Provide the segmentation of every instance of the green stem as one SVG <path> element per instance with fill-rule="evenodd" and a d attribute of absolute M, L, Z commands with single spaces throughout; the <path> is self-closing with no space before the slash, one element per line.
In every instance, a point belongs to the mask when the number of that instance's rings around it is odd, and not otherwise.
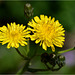
<path fill-rule="evenodd" d="M 24 67 L 21 68 L 16 74 L 16 75 L 20 75 L 24 73 L 24 72 L 28 70 L 30 60 L 27 60 L 25 63 Z"/>
<path fill-rule="evenodd" d="M 25 60 L 29 60 L 29 58 L 21 54 L 19 50 L 16 48 L 15 48 L 19 55 L 25 59 Z"/>
<path fill-rule="evenodd" d="M 75 50 L 75 47 L 62 51 L 59 51 L 58 54 L 60 54 L 70 51 Z"/>
<path fill-rule="evenodd" d="M 29 40 L 26 42 L 28 43 L 27 48 L 27 55 L 30 49 L 29 44 Z"/>
<path fill-rule="evenodd" d="M 28 68 L 27 72 L 28 71 L 34 73 L 34 72 L 45 71 L 49 71 L 49 69 L 38 69 Z"/>
<path fill-rule="evenodd" d="M 46 69 L 38 69 L 28 68 L 27 71 L 34 73 L 34 72 L 45 71 L 58 71 L 61 67 L 54 69 L 50 68 Z"/>

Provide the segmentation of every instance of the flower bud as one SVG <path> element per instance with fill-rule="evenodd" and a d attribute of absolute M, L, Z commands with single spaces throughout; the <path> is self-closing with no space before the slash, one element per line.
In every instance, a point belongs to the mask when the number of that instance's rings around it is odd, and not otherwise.
<path fill-rule="evenodd" d="M 53 53 L 49 55 L 50 58 L 49 63 L 54 66 L 56 65 L 57 58 L 56 54 Z"/>
<path fill-rule="evenodd" d="M 59 55 L 58 58 L 59 61 L 65 61 L 65 57 L 63 55 Z"/>
<path fill-rule="evenodd" d="M 33 15 L 33 9 L 30 3 L 26 3 L 24 7 L 24 10 L 25 16 L 29 18 L 30 17 Z"/>
<path fill-rule="evenodd" d="M 55 59 L 56 58 L 56 54 L 53 53 L 49 55 L 50 59 Z"/>
<path fill-rule="evenodd" d="M 63 61 L 58 61 L 57 63 L 59 67 L 63 67 L 65 64 L 65 62 Z"/>
<path fill-rule="evenodd" d="M 61 55 L 60 54 L 57 58 L 57 60 L 58 58 L 57 63 L 59 67 L 63 67 L 65 64 L 65 56 Z"/>
<path fill-rule="evenodd" d="M 41 62 L 46 63 L 49 61 L 49 57 L 48 53 L 43 53 L 41 56 Z"/>

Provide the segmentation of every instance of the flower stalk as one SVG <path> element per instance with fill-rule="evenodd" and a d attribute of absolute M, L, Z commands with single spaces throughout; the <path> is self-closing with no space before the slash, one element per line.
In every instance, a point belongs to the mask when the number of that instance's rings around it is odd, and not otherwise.
<path fill-rule="evenodd" d="M 58 54 L 61 54 L 67 52 L 74 50 L 75 50 L 75 47 L 62 51 L 59 51 Z"/>
<path fill-rule="evenodd" d="M 20 75 L 24 73 L 24 72 L 28 70 L 30 60 L 27 60 L 24 65 L 25 66 L 21 68 L 16 74 L 16 75 Z"/>
<path fill-rule="evenodd" d="M 28 68 L 27 72 L 28 71 L 34 73 L 34 72 L 45 71 L 57 71 L 61 68 L 53 69 L 49 68 L 51 69 L 38 69 Z"/>
<path fill-rule="evenodd" d="M 19 55 L 25 59 L 26 60 L 30 59 L 29 58 L 21 54 L 19 50 L 17 49 L 19 48 L 15 48 Z"/>

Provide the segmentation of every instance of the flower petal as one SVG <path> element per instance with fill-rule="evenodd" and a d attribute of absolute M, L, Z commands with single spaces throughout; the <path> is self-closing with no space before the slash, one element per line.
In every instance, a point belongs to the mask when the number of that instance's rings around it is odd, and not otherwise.
<path fill-rule="evenodd" d="M 40 23 L 40 20 L 38 16 L 37 16 L 33 18 L 35 19 L 34 20 L 38 23 Z"/>
<path fill-rule="evenodd" d="M 55 52 L 55 49 L 54 45 L 51 45 L 52 51 Z"/>
<path fill-rule="evenodd" d="M 37 39 L 35 42 L 36 44 L 40 42 L 40 39 Z"/>
<path fill-rule="evenodd" d="M 47 47 L 44 41 L 42 45 L 42 46 L 44 50 L 47 50 Z"/>

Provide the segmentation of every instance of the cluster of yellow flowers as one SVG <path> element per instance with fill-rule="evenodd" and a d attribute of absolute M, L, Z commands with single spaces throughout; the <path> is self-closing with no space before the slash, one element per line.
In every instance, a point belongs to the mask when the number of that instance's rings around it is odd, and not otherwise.
<path fill-rule="evenodd" d="M 63 27 L 59 22 L 57 19 L 55 22 L 55 18 L 52 18 L 52 20 L 50 15 L 49 19 L 47 16 L 41 15 L 40 14 L 40 18 L 37 16 L 34 17 L 34 21 L 33 19 L 27 24 L 31 27 L 28 27 L 26 30 L 24 25 L 23 27 L 23 24 L 19 25 L 21 24 L 18 24 L 14 23 L 16 22 L 9 24 L 11 25 L 7 24 L 7 28 L 6 26 L 0 27 L 0 44 L 1 42 L 3 46 L 4 44 L 8 43 L 7 48 L 13 47 L 17 48 L 19 47 L 19 43 L 20 44 L 23 46 L 27 45 L 27 38 L 30 38 L 33 42 L 34 40 L 36 44 L 40 43 L 40 47 L 42 44 L 42 48 L 45 50 L 47 50 L 47 47 L 51 47 L 53 52 L 55 51 L 55 49 L 54 45 L 58 47 L 62 47 L 64 43 L 63 43 L 65 40 L 65 36 L 64 38 L 65 34 L 64 33 L 65 31 Z M 33 32 L 33 33 L 31 36 L 30 33 Z"/>

